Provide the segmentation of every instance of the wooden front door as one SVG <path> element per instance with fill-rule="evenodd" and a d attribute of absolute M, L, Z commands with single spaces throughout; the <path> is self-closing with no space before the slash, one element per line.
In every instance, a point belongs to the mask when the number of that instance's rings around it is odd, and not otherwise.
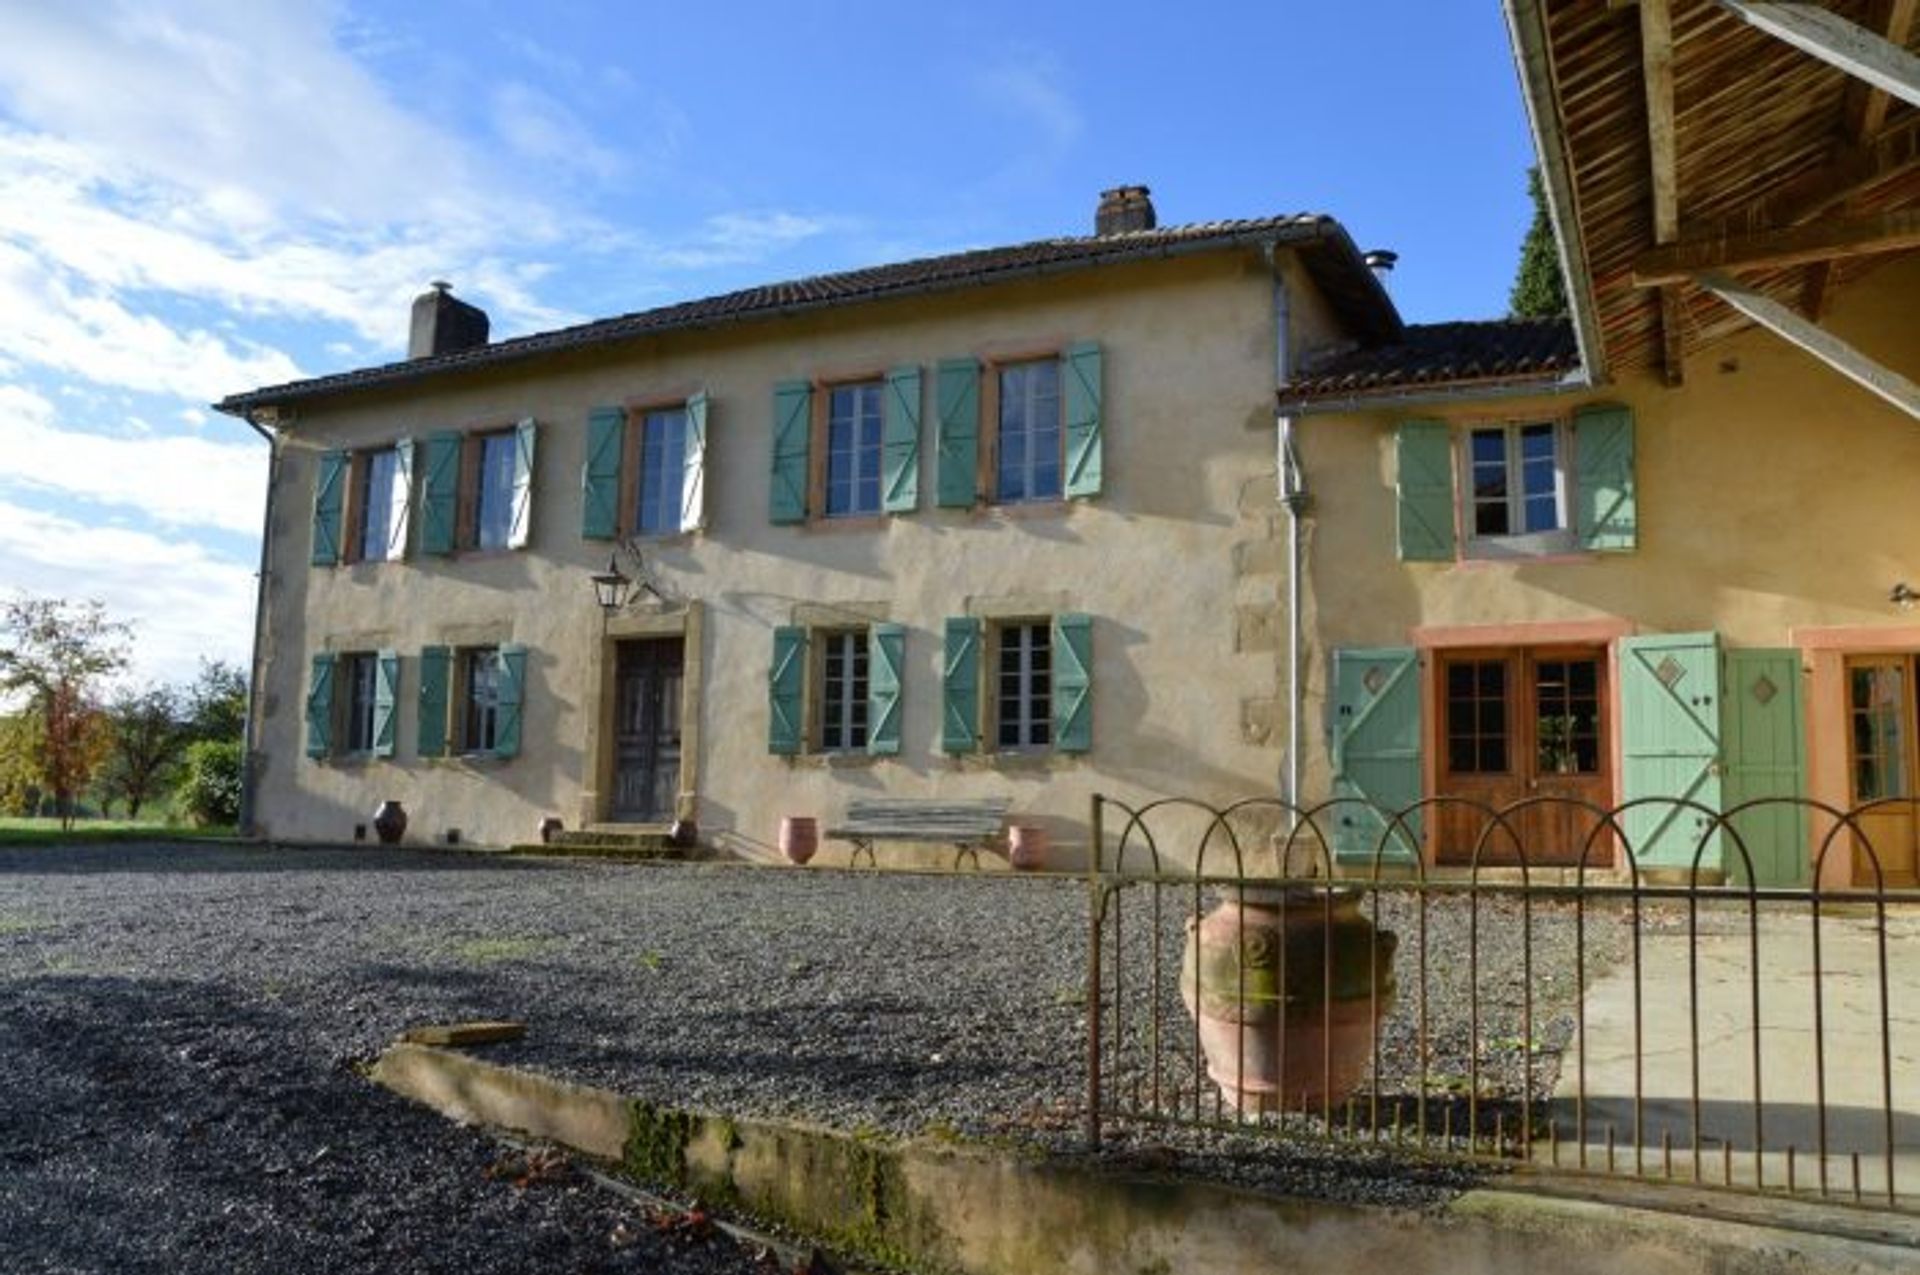
<path fill-rule="evenodd" d="M 1862 838 L 1870 844 L 1886 886 L 1913 886 L 1916 876 L 1916 819 L 1913 798 L 1920 788 L 1917 778 L 1915 657 L 1906 653 L 1850 657 L 1845 661 L 1851 802 L 1855 807 L 1872 802 L 1887 802 L 1857 817 Z M 1868 853 L 1855 841 L 1854 884 L 1871 887 L 1876 881 Z"/>
<path fill-rule="evenodd" d="M 682 687 L 684 664 L 683 639 L 676 637 L 620 642 L 616 657 L 613 794 L 610 815 L 614 821 L 653 823 L 670 821 L 674 817 L 680 767 Z"/>
<path fill-rule="evenodd" d="M 1469 805 L 1442 805 L 1433 816 L 1435 862 L 1461 866 L 1474 861 L 1475 847 L 1487 833 L 1479 864 L 1519 864 L 1523 845 L 1528 866 L 1578 864 L 1589 835 L 1602 822 L 1573 803 L 1584 802 L 1604 809 L 1611 801 L 1612 783 L 1605 651 L 1589 648 L 1540 648 L 1445 652 L 1437 660 L 1438 795 L 1462 797 L 1498 810 L 1532 798 L 1559 797 L 1567 802 L 1546 802 L 1514 812 L 1503 828 Z M 1611 841 L 1603 837 L 1585 857 L 1589 868 L 1611 864 Z"/>

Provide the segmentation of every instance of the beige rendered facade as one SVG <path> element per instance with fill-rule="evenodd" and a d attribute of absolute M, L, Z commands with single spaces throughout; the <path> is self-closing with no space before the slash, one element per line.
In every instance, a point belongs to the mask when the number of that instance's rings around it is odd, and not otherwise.
<path fill-rule="evenodd" d="M 1138 801 L 1175 793 L 1221 800 L 1275 792 L 1281 772 L 1283 578 L 1272 411 L 1277 374 L 1294 351 L 1338 340 L 1337 307 L 1321 294 L 1327 268 L 1342 271 L 1374 315 L 1398 322 L 1343 233 L 1332 227 L 1333 266 L 1309 272 L 1297 251 L 1253 235 L 1143 238 L 1182 249 L 692 326 L 502 360 L 430 359 L 386 382 L 267 389 L 226 404 L 270 425 L 276 441 L 257 681 L 251 812 L 258 833 L 288 840 L 347 840 L 389 799 L 409 813 L 408 842 L 519 843 L 554 816 L 569 828 L 693 819 L 704 843 L 748 854 L 767 854 L 783 816 L 811 815 L 829 827 L 855 796 L 1008 797 L 1017 821 L 1047 828 L 1064 864 L 1083 849 L 1092 792 Z M 1100 482 L 1095 494 L 1018 503 L 939 504 L 943 362 L 980 361 L 983 430 L 992 431 L 997 369 L 1096 347 Z M 918 500 L 901 511 L 775 523 L 770 459 L 781 387 L 811 384 L 816 405 L 837 386 L 873 383 L 900 369 L 919 369 Z M 704 527 L 655 535 L 621 533 L 617 542 L 582 535 L 591 415 L 613 407 L 631 421 L 702 394 L 705 402 Z M 474 437 L 526 422 L 525 510 L 514 515 L 514 547 L 422 553 L 428 458 L 419 441 L 452 429 Z M 1000 748 L 1001 634 L 1080 616 L 1089 715 L 1038 746 Z M 879 755 L 824 732 L 825 699 L 846 706 L 849 665 L 827 666 L 829 639 L 897 624 L 897 751 Z M 316 536 L 355 540 L 367 515 L 364 474 L 325 458 L 375 454 L 402 439 L 416 447 L 398 482 L 412 515 L 386 559 L 315 565 Z M 465 746 L 466 652 L 515 651 L 519 721 L 511 757 Z M 949 622 L 972 618 L 979 638 L 977 746 L 950 747 Z M 776 754 L 780 633 L 806 633 L 799 750 Z M 382 745 L 350 737 L 348 671 L 377 653 Z M 637 750 L 625 667 L 665 663 L 651 693 L 669 716 Z M 589 583 L 614 551 L 623 572 L 658 588 L 605 615 Z M 633 766 L 654 768 L 639 786 L 671 800 L 620 803 Z M 352 486 L 331 525 L 315 509 L 328 484 Z M 1028 671 L 1023 693 L 1045 717 L 1045 686 Z M 333 685 L 314 698 L 330 658 Z"/>
<path fill-rule="evenodd" d="M 1920 619 L 1893 590 L 1920 577 L 1920 511 L 1910 487 L 1920 456 L 1916 421 L 1777 336 L 1754 327 L 1694 354 L 1677 388 L 1642 370 L 1605 387 L 1525 395 L 1458 392 L 1365 410 L 1301 415 L 1296 434 L 1313 504 L 1302 617 L 1309 638 L 1305 800 L 1343 791 L 1336 750 L 1349 720 L 1403 659 L 1405 719 L 1395 723 L 1398 777 L 1359 776 L 1350 788 L 1391 805 L 1447 793 L 1496 805 L 1555 794 L 1608 806 L 1651 795 L 1690 799 L 1719 810 L 1749 797 L 1802 795 L 1840 807 L 1914 792 L 1915 657 L 1920 651 Z M 1570 530 L 1583 503 L 1571 426 L 1594 408 L 1624 408 L 1632 440 L 1626 545 L 1525 544 L 1526 536 L 1475 538 L 1475 434 L 1545 424 L 1560 431 L 1559 494 Z M 1863 277 L 1836 299 L 1824 327 L 1894 372 L 1920 378 L 1920 259 L 1906 258 Z M 1446 441 L 1452 544 L 1440 560 L 1409 560 L 1397 529 L 1406 517 L 1401 430 L 1411 422 L 1435 423 Z M 1826 831 L 1824 820 L 1769 825 L 1758 813 L 1740 825 L 1762 884 L 1805 883 Z M 1892 806 L 1868 821 L 1890 885 L 1914 883 L 1913 809 Z M 1421 831 L 1427 863 L 1464 863 L 1481 822 L 1433 810 Z M 1686 867 L 1698 845 L 1690 809 L 1681 821 L 1641 847 L 1643 866 Z M 1689 746 L 1648 719 L 1665 710 L 1698 720 L 1701 767 L 1658 773 L 1657 753 L 1678 754 Z M 1532 863 L 1576 861 L 1581 829 L 1533 830 Z M 1592 755 L 1576 759 L 1539 724 L 1572 712 L 1593 732 Z M 1716 836 L 1701 859 L 1703 870 L 1745 876 L 1736 850 Z M 1738 790 L 1735 771 L 1743 745 L 1765 749 L 1758 786 Z M 1846 883 L 1851 865 L 1843 843 L 1824 863 L 1825 884 Z M 1592 693 L 1569 688 L 1574 665 L 1586 665 Z M 1759 713 L 1781 727 L 1755 744 Z M 1345 655 L 1355 676 L 1342 686 L 1337 666 Z M 1636 685 L 1667 703 L 1634 702 Z"/>

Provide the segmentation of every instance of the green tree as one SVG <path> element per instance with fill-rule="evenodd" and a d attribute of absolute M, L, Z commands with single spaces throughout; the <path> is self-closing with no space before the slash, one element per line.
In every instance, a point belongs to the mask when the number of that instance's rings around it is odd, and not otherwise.
<path fill-rule="evenodd" d="M 163 791 L 187 742 L 178 693 L 173 688 L 158 684 L 139 689 L 125 689 L 109 701 L 106 710 L 111 737 L 98 785 L 104 808 L 116 799 L 126 802 L 128 818 L 138 819 L 141 807 Z"/>
<path fill-rule="evenodd" d="M 1534 208 L 1534 217 L 1523 241 L 1516 278 L 1510 294 L 1510 308 L 1513 317 L 1565 317 L 1568 313 L 1567 297 L 1557 247 L 1545 202 L 1543 186 L 1538 167 L 1528 169 L 1529 192 Z"/>
<path fill-rule="evenodd" d="M 29 718 L 39 779 L 45 792 L 52 796 L 64 827 L 71 827 L 76 796 L 86 789 L 111 737 L 97 694 L 99 682 L 126 666 L 129 625 L 109 619 L 99 601 L 78 602 L 18 595 L 0 607 L 0 708 L 12 703 Z"/>
<path fill-rule="evenodd" d="M 235 740 L 200 740 L 188 745 L 179 791 L 179 804 L 196 823 L 202 825 L 232 825 L 238 822 L 242 785 L 243 743 Z"/>
<path fill-rule="evenodd" d="M 188 738 L 194 740 L 230 740 L 243 738 L 247 697 L 247 676 L 239 665 L 224 660 L 210 660 L 202 657 L 197 678 L 184 692 L 183 716 Z"/>
<path fill-rule="evenodd" d="M 26 712 L 0 716 L 0 813 L 18 816 L 36 815 L 41 798 L 38 724 Z"/>

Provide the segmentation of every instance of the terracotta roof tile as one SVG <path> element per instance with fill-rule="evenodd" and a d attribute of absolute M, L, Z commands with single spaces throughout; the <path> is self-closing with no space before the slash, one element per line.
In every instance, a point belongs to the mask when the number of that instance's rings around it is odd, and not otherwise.
<path fill-rule="evenodd" d="M 1300 402 L 1401 392 L 1418 387 L 1556 378 L 1578 366 L 1578 352 L 1571 323 L 1565 319 L 1500 319 L 1405 326 L 1399 340 L 1345 352 L 1308 367 L 1279 390 L 1282 402 Z"/>
<path fill-rule="evenodd" d="M 1400 332 L 1400 320 L 1390 300 L 1372 279 L 1350 237 L 1335 219 L 1318 214 L 1292 214 L 1259 219 L 1217 221 L 1100 236 L 1057 238 L 870 267 L 770 284 L 436 356 L 359 369 L 231 395 L 214 406 L 229 414 L 406 382 L 675 330 L 693 329 L 920 292 L 949 290 L 1110 263 L 1269 242 L 1296 247 L 1315 280 L 1351 329 L 1372 339 L 1388 339 Z"/>

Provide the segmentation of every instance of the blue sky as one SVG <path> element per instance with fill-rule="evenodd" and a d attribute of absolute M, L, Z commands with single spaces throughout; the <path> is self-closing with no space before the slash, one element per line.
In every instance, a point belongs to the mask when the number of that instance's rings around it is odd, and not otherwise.
<path fill-rule="evenodd" d="M 0 590 L 100 599 L 139 628 L 138 675 L 184 679 L 202 654 L 244 662 L 249 646 L 266 448 L 244 427 L 205 406 L 234 391 L 403 356 L 408 302 L 430 279 L 448 278 L 507 336 L 770 280 L 956 249 L 1089 231 L 1098 190 L 1131 181 L 1151 185 L 1162 224 L 1308 210 L 1338 216 L 1362 246 L 1397 249 L 1396 300 L 1414 322 L 1501 314 L 1527 217 L 1525 122 L 1497 3 L 1002 4 L 405 3 L 274 0 L 0 0 L 0 525 Z"/>

